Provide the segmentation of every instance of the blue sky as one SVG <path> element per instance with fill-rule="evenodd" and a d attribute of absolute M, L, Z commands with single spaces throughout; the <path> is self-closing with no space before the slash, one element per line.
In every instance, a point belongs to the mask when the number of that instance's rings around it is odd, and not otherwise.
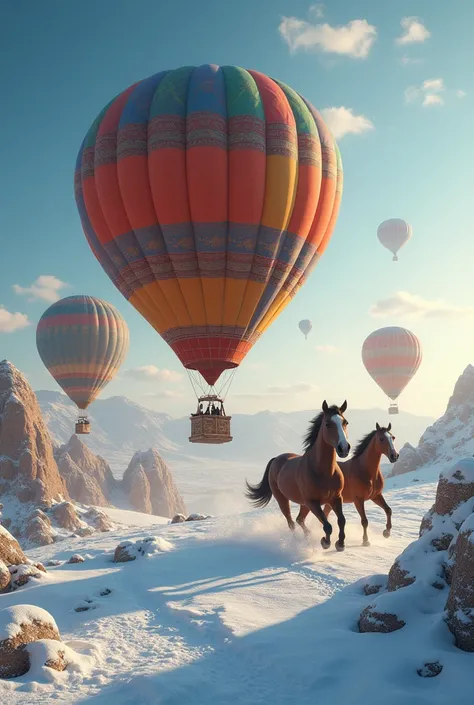
<path fill-rule="evenodd" d="M 57 388 L 35 352 L 35 326 L 44 309 L 57 297 L 79 292 L 101 297 L 117 306 L 129 323 L 132 346 L 119 378 L 108 386 L 103 395 L 124 394 L 137 401 L 175 415 L 188 412 L 193 397 L 186 377 L 172 351 L 115 289 L 94 258 L 83 235 L 73 196 L 73 169 L 78 148 L 93 118 L 111 98 L 134 82 L 162 69 L 202 63 L 235 64 L 262 71 L 291 85 L 328 116 L 342 151 L 345 183 L 339 220 L 331 244 L 308 283 L 247 357 L 235 377 L 227 406 L 232 411 L 317 407 L 324 397 L 337 402 L 347 397 L 350 409 L 386 405 L 385 397 L 361 366 L 360 347 L 370 331 L 385 325 L 405 325 L 418 335 L 425 351 L 423 364 L 400 400 L 401 408 L 419 414 L 441 414 L 457 377 L 474 356 L 473 214 L 474 150 L 472 131 L 474 2 L 459 0 L 449 3 L 426 1 L 333 0 L 324 7 L 299 0 L 190 1 L 126 0 L 21 0 L 0 5 L 0 84 L 2 88 L 0 198 L 2 253 L 0 261 L 0 358 L 8 358 L 26 374 L 35 388 Z M 408 219 L 415 233 L 395 265 L 376 239 L 377 224 L 391 216 Z M 313 331 L 306 342 L 296 327 L 301 317 L 313 320 Z"/>

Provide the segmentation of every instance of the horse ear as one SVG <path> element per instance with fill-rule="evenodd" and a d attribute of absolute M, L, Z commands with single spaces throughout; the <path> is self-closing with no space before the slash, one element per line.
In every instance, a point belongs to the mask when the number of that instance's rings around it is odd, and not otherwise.
<path fill-rule="evenodd" d="M 322 409 L 324 413 L 328 413 L 327 412 L 329 408 L 326 400 L 324 400 L 322 405 Z"/>
<path fill-rule="evenodd" d="M 390 422 L 387 428 L 387 429 L 390 433 L 391 429 L 391 422 Z"/>
<path fill-rule="evenodd" d="M 346 399 L 342 405 L 341 404 L 340 411 L 344 414 L 347 408 L 347 403 Z"/>
<path fill-rule="evenodd" d="M 378 422 L 376 422 L 376 430 L 379 431 L 380 431 L 380 424 L 379 426 Z"/>

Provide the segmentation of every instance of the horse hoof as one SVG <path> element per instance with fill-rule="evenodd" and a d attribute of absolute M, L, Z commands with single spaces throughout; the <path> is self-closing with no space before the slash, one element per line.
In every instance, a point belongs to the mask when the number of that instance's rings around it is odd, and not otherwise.
<path fill-rule="evenodd" d="M 335 545 L 336 550 L 339 552 L 343 552 L 345 550 L 345 546 L 340 544 L 340 543 L 338 540 Z"/>
<path fill-rule="evenodd" d="M 363 541 L 362 545 L 365 547 L 370 547 L 370 543 L 369 540 L 364 540 L 366 541 Z"/>
<path fill-rule="evenodd" d="M 322 538 L 321 539 L 321 547 L 322 545 L 323 549 L 327 549 L 329 548 L 331 544 L 330 540 L 328 540 L 324 537 Z"/>
<path fill-rule="evenodd" d="M 391 531 L 386 529 L 383 531 L 383 535 L 385 538 L 389 538 L 391 535 Z"/>

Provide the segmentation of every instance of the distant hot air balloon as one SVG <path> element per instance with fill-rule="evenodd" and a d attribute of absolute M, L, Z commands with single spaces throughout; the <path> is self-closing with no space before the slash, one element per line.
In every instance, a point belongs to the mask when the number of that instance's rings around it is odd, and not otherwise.
<path fill-rule="evenodd" d="M 377 384 L 393 402 L 389 409 L 389 414 L 398 414 L 398 407 L 395 402 L 403 390 L 414 376 L 422 361 L 422 353 L 420 341 L 413 333 L 406 329 L 399 327 L 386 327 L 375 331 L 368 336 L 362 345 L 362 360 L 369 374 Z"/>
<path fill-rule="evenodd" d="M 398 261 L 397 253 L 401 248 L 412 236 L 412 227 L 404 220 L 395 218 L 387 220 L 380 224 L 377 231 L 378 238 L 382 245 L 393 254 L 393 261 Z"/>
<path fill-rule="evenodd" d="M 70 399 L 84 412 L 116 374 L 126 355 L 129 343 L 129 332 L 126 322 L 117 310 L 107 302 L 93 297 L 80 295 L 67 297 L 54 303 L 44 312 L 37 326 L 36 340 L 38 352 L 45 366 Z M 90 433 L 90 424 L 86 416 L 81 415 L 76 425 L 76 433 Z"/>
<path fill-rule="evenodd" d="M 223 372 L 237 368 L 256 341 L 297 293 L 325 251 L 336 223 L 342 191 L 342 165 L 337 145 L 316 109 L 288 86 L 263 74 L 233 66 L 204 65 L 160 72 L 129 87 L 104 108 L 88 131 L 78 155 L 75 176 L 76 200 L 86 238 L 95 256 L 117 288 L 167 342 L 187 370 L 201 374 L 194 379 L 208 402 L 213 385 L 228 383 Z"/>
<path fill-rule="evenodd" d="M 308 319 L 304 319 L 299 322 L 299 327 L 300 331 L 304 334 L 305 338 L 306 340 L 308 335 L 311 332 L 312 328 L 312 322 Z"/>

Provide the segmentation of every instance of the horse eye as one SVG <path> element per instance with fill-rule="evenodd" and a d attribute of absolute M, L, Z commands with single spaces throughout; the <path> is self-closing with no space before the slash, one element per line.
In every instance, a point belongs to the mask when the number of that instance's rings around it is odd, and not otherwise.
<path fill-rule="evenodd" d="M 326 428 L 330 428 L 330 422 L 326 422 Z"/>
<path fill-rule="evenodd" d="M 395 436 L 392 436 L 392 440 L 395 440 L 396 439 Z"/>
<path fill-rule="evenodd" d="M 343 424 L 344 426 L 348 426 L 349 424 L 350 423 L 346 420 L 344 420 Z"/>

